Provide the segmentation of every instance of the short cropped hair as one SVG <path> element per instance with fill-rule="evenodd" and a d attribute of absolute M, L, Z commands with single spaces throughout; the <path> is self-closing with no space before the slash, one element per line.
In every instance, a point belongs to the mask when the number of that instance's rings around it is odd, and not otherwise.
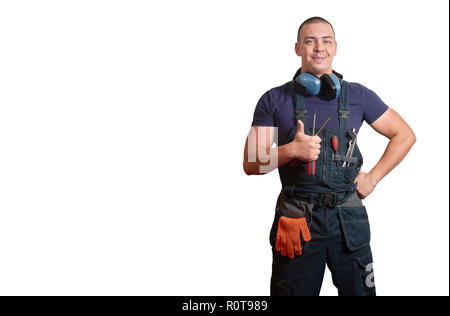
<path fill-rule="evenodd" d="M 335 34 L 334 29 L 330 22 L 321 17 L 316 16 L 314 17 L 309 18 L 303 22 L 300 26 L 298 30 L 297 37 L 297 41 L 300 42 L 300 32 L 303 26 L 308 24 L 319 23 L 325 23 L 329 24 L 333 31 L 333 35 L 335 40 Z"/>

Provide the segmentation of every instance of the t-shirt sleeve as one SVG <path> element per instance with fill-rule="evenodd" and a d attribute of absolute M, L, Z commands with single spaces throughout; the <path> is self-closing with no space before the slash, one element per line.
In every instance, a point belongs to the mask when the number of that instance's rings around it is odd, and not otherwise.
<path fill-rule="evenodd" d="M 368 124 L 372 124 L 374 122 L 383 114 L 384 114 L 388 107 L 378 96 L 375 92 L 363 86 L 362 87 L 362 94 L 363 114 L 363 118 Z"/>
<path fill-rule="evenodd" d="M 273 109 L 273 105 L 270 98 L 269 92 L 266 92 L 259 100 L 256 106 L 254 113 L 253 119 L 252 126 L 275 126 L 275 123 Z"/>

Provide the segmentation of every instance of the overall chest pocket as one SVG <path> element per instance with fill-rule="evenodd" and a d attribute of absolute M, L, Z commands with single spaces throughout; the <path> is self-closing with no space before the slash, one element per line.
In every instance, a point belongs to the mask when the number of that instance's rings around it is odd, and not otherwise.
<path fill-rule="evenodd" d="M 356 143 L 353 153 L 351 157 L 347 157 L 346 155 L 332 153 L 331 180 L 334 185 L 338 185 L 343 183 L 348 184 L 352 184 L 359 173 L 360 170 L 363 163 L 363 159 L 358 147 Z M 347 166 L 343 167 L 344 163 L 348 164 Z"/>
<path fill-rule="evenodd" d="M 356 166 L 359 165 L 359 158 L 355 157 L 354 157 L 357 162 L 355 163 L 351 163 L 350 166 L 346 167 L 342 167 L 343 161 L 339 160 L 337 160 L 333 161 L 331 171 L 331 180 L 333 184 L 337 185 L 345 183 L 345 184 L 352 183 L 353 183 L 361 168 Z"/>

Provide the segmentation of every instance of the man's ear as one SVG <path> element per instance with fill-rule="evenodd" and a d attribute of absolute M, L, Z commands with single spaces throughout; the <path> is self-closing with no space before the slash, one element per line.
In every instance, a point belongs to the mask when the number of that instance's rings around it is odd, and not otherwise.
<path fill-rule="evenodd" d="M 302 57 L 301 56 L 299 44 L 297 41 L 295 44 L 295 51 L 297 55 L 298 56 Z"/>
<path fill-rule="evenodd" d="M 337 54 L 337 42 L 335 42 L 335 52 L 334 56 L 338 55 Z"/>

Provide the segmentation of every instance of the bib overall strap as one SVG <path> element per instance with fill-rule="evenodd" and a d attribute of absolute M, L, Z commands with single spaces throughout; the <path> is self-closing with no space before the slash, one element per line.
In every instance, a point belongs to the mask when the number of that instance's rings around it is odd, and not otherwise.
<path fill-rule="evenodd" d="M 339 120 L 340 128 L 343 129 L 348 130 L 349 106 L 349 105 L 348 83 L 344 80 L 342 83 L 341 92 L 339 98 Z"/>
<path fill-rule="evenodd" d="M 295 97 L 295 101 L 296 107 L 295 111 L 296 119 L 302 121 L 306 130 L 306 123 L 307 113 L 305 100 L 303 96 L 303 95 L 296 91 L 294 84 L 294 82 L 292 82 L 292 86 L 293 94 Z"/>
<path fill-rule="evenodd" d="M 338 102 L 339 104 L 339 123 L 340 131 L 339 148 L 345 148 L 346 144 L 345 143 L 345 135 L 348 130 L 349 111 L 349 90 L 348 86 L 349 86 L 347 82 L 343 80 L 342 82 L 341 91 Z"/>

